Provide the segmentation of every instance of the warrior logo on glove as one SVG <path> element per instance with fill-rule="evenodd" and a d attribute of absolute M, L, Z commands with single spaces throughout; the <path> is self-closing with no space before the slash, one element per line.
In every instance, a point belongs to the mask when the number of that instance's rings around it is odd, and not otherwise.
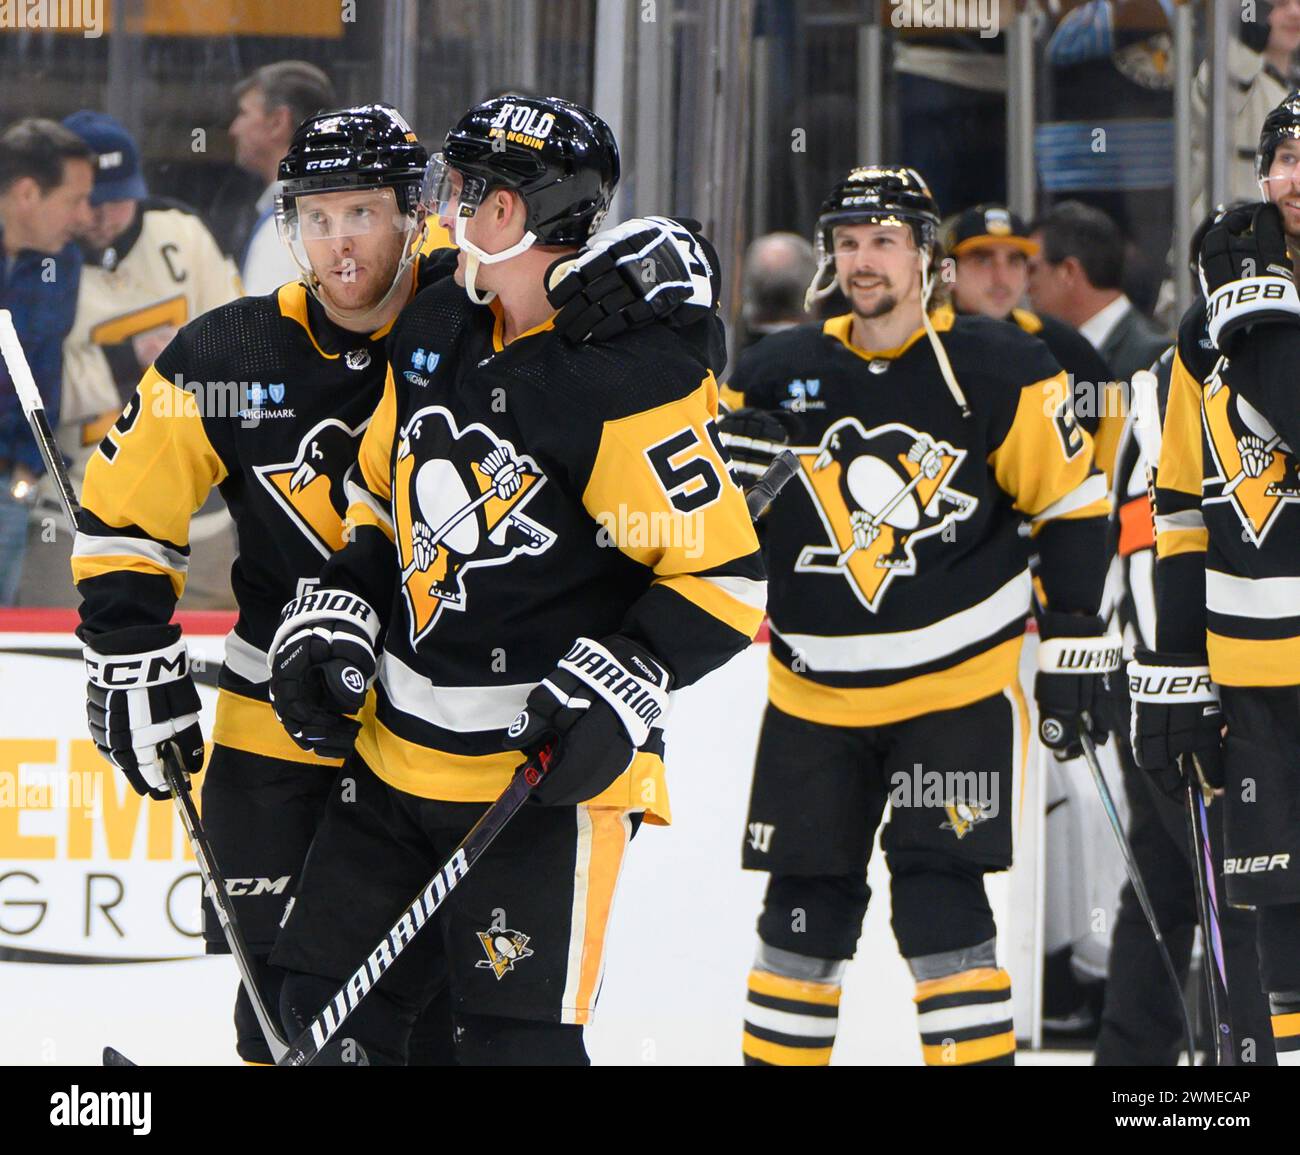
<path fill-rule="evenodd" d="M 464 612 L 468 595 L 463 576 L 472 568 L 507 564 L 520 554 L 542 554 L 554 544 L 555 533 L 524 515 L 523 509 L 547 480 L 533 460 L 478 422 L 460 430 L 449 411 L 436 405 L 416 412 L 401 432 L 397 454 L 393 499 L 398 541 L 401 549 L 403 595 L 409 610 L 412 646 L 430 632 L 444 610 Z"/>
<path fill-rule="evenodd" d="M 1206 436 L 1214 460 L 1216 476 L 1207 480 L 1203 504 L 1230 503 L 1242 524 L 1243 537 L 1257 547 L 1261 546 L 1286 503 L 1300 501 L 1300 477 L 1295 456 L 1264 416 L 1245 399 L 1220 383 L 1207 391 L 1204 404 Z"/>
<path fill-rule="evenodd" d="M 913 542 L 942 532 L 949 524 L 969 518 L 976 511 L 978 500 L 945 484 L 965 460 L 966 452 L 901 423 L 889 423 L 867 431 L 856 418 L 847 418 L 831 426 L 816 449 L 799 452 L 802 479 L 833 545 L 808 545 L 797 558 L 796 571 L 841 574 L 865 607 L 876 613 L 889 586 L 896 576 L 911 576 L 917 571 Z"/>

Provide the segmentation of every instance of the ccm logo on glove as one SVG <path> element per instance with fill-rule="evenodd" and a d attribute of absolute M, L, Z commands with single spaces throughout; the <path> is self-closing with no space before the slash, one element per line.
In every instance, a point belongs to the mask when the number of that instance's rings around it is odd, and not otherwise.
<path fill-rule="evenodd" d="M 146 687 L 182 678 L 189 672 L 189 658 L 185 647 L 170 647 L 146 654 L 117 659 L 102 656 L 87 647 L 83 650 L 89 678 L 107 688 Z"/>

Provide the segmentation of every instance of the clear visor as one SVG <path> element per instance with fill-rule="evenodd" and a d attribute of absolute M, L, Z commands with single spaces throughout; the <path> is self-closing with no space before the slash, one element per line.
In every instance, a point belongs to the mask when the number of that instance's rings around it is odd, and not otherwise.
<path fill-rule="evenodd" d="M 1291 182 L 1295 177 L 1297 168 L 1300 164 L 1300 139 L 1286 138 L 1278 143 L 1268 170 L 1261 178 L 1261 183 L 1266 190 L 1271 182 Z"/>
<path fill-rule="evenodd" d="M 421 204 L 430 214 L 442 219 L 449 219 L 455 216 L 472 217 L 482 202 L 487 190 L 487 182 L 483 177 L 464 174 L 449 165 L 443 154 L 439 153 L 431 158 L 425 172 L 421 195 Z"/>
<path fill-rule="evenodd" d="M 896 216 L 882 215 L 870 218 L 861 217 L 841 222 L 840 224 L 885 226 L 892 233 L 898 231 L 897 243 L 905 247 L 912 247 L 912 233 L 910 223 Z M 828 255 L 832 257 L 847 257 L 858 253 L 864 246 L 864 239 L 856 233 L 843 228 L 832 226 L 828 231 L 830 235 L 830 245 Z M 872 237 L 866 237 L 868 243 Z"/>
<path fill-rule="evenodd" d="M 384 230 L 402 233 L 413 224 L 414 214 L 400 212 L 394 190 L 389 187 L 353 191 L 340 191 L 277 199 L 277 221 L 283 240 L 293 248 L 296 243 L 362 236 Z"/>

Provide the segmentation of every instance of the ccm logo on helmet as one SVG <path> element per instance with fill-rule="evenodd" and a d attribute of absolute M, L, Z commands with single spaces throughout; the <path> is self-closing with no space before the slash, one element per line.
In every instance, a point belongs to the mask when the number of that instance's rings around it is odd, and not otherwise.
<path fill-rule="evenodd" d="M 346 157 L 337 157 L 335 158 L 330 158 L 308 161 L 304 167 L 304 171 L 319 171 L 348 166 L 350 158 Z"/>

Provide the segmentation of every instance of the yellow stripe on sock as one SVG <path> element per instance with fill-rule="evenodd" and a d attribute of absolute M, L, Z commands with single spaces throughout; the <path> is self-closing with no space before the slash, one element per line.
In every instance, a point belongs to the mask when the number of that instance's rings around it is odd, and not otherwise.
<path fill-rule="evenodd" d="M 1010 986 L 1010 974 L 1001 968 L 976 968 L 940 978 L 918 982 L 914 999 L 918 1003 L 926 999 L 940 995 L 968 992 L 1008 990 Z"/>
<path fill-rule="evenodd" d="M 1300 1011 L 1295 1013 L 1277 1014 L 1271 1016 L 1273 1037 L 1278 1038 L 1289 1038 L 1300 1037 Z"/>
<path fill-rule="evenodd" d="M 1004 1056 L 1016 1052 L 1016 1042 L 1014 1030 L 993 1036 L 946 1044 L 922 1045 L 923 1058 L 927 1065 L 938 1066 L 966 1065 Z"/>
<path fill-rule="evenodd" d="M 841 989 L 838 985 L 799 980 L 763 971 L 754 970 L 750 972 L 748 987 L 750 991 L 757 994 L 794 1000 L 822 1005 L 839 1006 Z"/>
<path fill-rule="evenodd" d="M 743 1032 L 743 1051 L 746 1056 L 775 1065 L 814 1066 L 829 1065 L 832 1052 L 832 1047 L 816 1048 L 791 1047 L 756 1038 L 747 1032 Z"/>

